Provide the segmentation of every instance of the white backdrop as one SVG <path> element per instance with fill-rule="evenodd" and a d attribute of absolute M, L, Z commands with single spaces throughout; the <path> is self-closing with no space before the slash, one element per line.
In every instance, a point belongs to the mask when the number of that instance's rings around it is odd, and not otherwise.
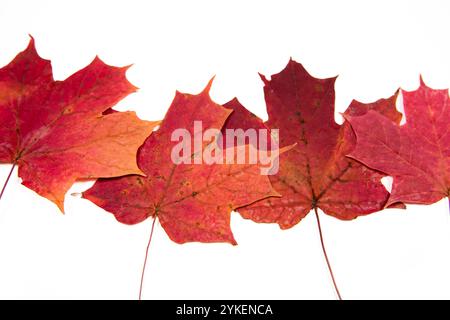
<path fill-rule="evenodd" d="M 291 55 L 317 77 L 339 76 L 336 82 L 336 107 L 341 113 L 353 98 L 366 102 L 391 95 L 399 86 L 408 90 L 417 89 L 420 72 L 429 86 L 436 88 L 450 88 L 450 1 L 312 1 L 308 2 L 216 1 L 9 1 L 1 0 L 0 5 L 0 65 L 6 65 L 29 41 L 28 32 L 35 37 L 38 51 L 44 58 L 51 59 L 56 79 L 63 79 L 89 63 L 97 53 L 107 64 L 118 65 L 136 64 L 128 71 L 129 80 L 142 89 L 121 102 L 117 110 L 133 109 L 144 119 L 161 119 L 177 90 L 197 94 L 216 73 L 211 95 L 216 102 L 223 103 L 237 96 L 244 105 L 262 118 L 267 119 L 261 81 L 257 72 L 269 75 L 281 71 Z M 0 204 L 0 298 L 101 298 L 137 299 L 141 269 L 151 221 L 134 226 L 127 226 L 117 223 L 113 216 L 85 200 L 67 195 L 65 216 L 53 204 L 21 185 L 16 170 Z M 235 247 L 227 244 L 174 244 L 157 223 L 150 253 L 143 296 L 148 299 L 177 298 L 334 299 L 335 295 L 321 250 L 315 219 L 311 214 L 294 228 L 283 232 L 275 225 L 259 225 L 232 213 L 232 228 L 239 245 Z M 450 298 L 450 216 L 446 199 L 430 206 L 409 205 L 407 210 L 389 210 L 349 222 L 322 215 L 323 230 L 328 251 L 343 298 L 352 299 L 385 298 Z M 2 185 L 10 166 L 1 165 L 0 180 Z M 86 189 L 87 185 L 76 184 L 68 194 Z"/>

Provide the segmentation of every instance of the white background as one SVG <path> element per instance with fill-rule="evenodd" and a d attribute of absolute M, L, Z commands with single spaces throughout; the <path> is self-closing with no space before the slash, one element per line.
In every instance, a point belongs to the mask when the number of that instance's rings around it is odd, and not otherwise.
<path fill-rule="evenodd" d="M 429 85 L 436 88 L 450 88 L 450 7 L 448 1 L 354 1 L 267 2 L 261 1 L 160 1 L 9 1 L 1 0 L 0 5 L 0 65 L 4 65 L 27 46 L 29 33 L 35 37 L 38 51 L 44 58 L 51 59 L 56 79 L 63 79 L 89 63 L 97 53 L 107 63 L 120 66 L 135 63 L 128 73 L 129 80 L 142 89 L 121 102 L 116 109 L 133 109 L 144 119 L 161 119 L 170 104 L 176 90 L 198 93 L 215 73 L 216 77 L 211 94 L 216 103 L 224 103 L 236 96 L 247 108 L 266 119 L 262 85 L 257 72 L 269 75 L 281 71 L 291 55 L 317 77 L 339 76 L 336 82 L 337 111 L 344 111 L 353 97 L 366 103 L 390 95 L 400 86 L 409 90 L 417 88 L 420 72 Z M 15 171 L 0 205 L 0 298 L 42 298 L 137 299 L 141 269 L 151 221 L 134 226 L 126 226 L 116 222 L 113 216 L 85 200 L 67 195 L 65 216 L 53 204 L 21 185 Z M 259 225 L 232 213 L 232 228 L 239 245 L 235 247 L 227 244 L 176 244 L 170 241 L 158 223 L 155 230 L 144 287 L 144 299 L 177 298 L 334 299 L 335 295 L 322 254 L 314 216 L 310 215 L 294 228 L 283 232 L 275 225 Z M 450 217 L 446 199 L 430 206 L 408 206 L 408 210 L 389 210 L 349 222 L 322 215 L 324 237 L 342 296 L 348 299 L 450 298 Z M 4 164 L 0 169 L 0 179 L 2 184 L 10 167 Z M 77 184 L 69 193 L 83 191 L 88 186 Z"/>

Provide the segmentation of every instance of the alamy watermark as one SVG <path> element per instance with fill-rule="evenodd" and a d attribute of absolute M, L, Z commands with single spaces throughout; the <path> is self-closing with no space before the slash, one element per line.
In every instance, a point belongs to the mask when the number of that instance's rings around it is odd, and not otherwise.
<path fill-rule="evenodd" d="M 178 142 L 172 149 L 171 154 L 171 160 L 175 164 L 259 164 L 261 175 L 273 175 L 277 173 L 279 169 L 279 129 L 255 129 L 251 128 L 246 130 L 240 129 L 226 129 L 224 134 L 219 130 L 214 128 L 210 128 L 204 131 L 202 121 L 194 121 L 193 136 L 189 130 L 185 128 L 180 128 L 173 131 L 171 137 L 171 141 Z"/>

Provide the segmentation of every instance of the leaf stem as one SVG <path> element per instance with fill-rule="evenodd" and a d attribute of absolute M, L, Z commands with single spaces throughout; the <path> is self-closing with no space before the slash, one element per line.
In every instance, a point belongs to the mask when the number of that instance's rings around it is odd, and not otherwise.
<path fill-rule="evenodd" d="M 16 165 L 16 163 L 14 162 L 11 168 L 6 180 L 0 193 L 0 199 L 1 199 L 3 195 L 7 185 L 14 170 Z"/>
<path fill-rule="evenodd" d="M 148 242 L 146 249 L 145 257 L 141 275 L 140 287 L 139 294 L 139 300 L 142 300 L 142 296 L 143 284 L 145 272 L 148 256 L 150 246 L 152 238 L 154 231 L 155 224 L 156 220 L 156 216 L 155 216 L 152 223 L 151 228 L 150 234 Z"/>
<path fill-rule="evenodd" d="M 340 301 L 342 298 L 339 291 L 333 272 L 331 265 L 329 261 L 324 243 L 321 226 L 318 212 L 317 207 L 314 207 L 314 210 L 318 227 L 318 229 L 320 237 L 321 244 L 323 252 L 329 271 L 335 290 Z"/>

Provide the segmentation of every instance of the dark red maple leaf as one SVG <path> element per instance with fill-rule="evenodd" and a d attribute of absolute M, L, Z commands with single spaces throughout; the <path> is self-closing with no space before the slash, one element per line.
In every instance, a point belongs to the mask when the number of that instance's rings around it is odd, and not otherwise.
<path fill-rule="evenodd" d="M 427 87 L 421 79 L 420 86 L 417 90 L 409 92 L 402 90 L 403 101 L 406 120 L 405 124 L 401 126 L 380 114 L 373 112 L 369 112 L 361 117 L 345 116 L 352 125 L 357 135 L 357 146 L 349 155 L 370 167 L 383 172 L 393 177 L 392 192 L 387 204 L 399 202 L 418 204 L 430 204 L 450 195 L 450 135 L 449 131 L 450 111 L 450 106 L 448 90 L 435 90 Z"/>
<path fill-rule="evenodd" d="M 280 147 L 297 143 L 297 147 L 280 156 L 280 169 L 277 175 L 269 176 L 273 186 L 283 196 L 279 198 L 267 198 L 237 210 L 245 218 L 251 219 L 257 222 L 278 223 L 282 229 L 290 228 L 296 224 L 314 208 L 320 231 L 320 225 L 317 209 L 322 209 L 325 213 L 340 219 L 348 220 L 380 210 L 385 207 L 389 194 L 380 181 L 383 175 L 346 156 L 355 146 L 355 134 L 347 121 L 341 126 L 334 121 L 334 83 L 336 78 L 317 79 L 309 75 L 299 63 L 290 60 L 286 68 L 278 74 L 272 75 L 270 81 L 262 76 L 269 120 L 264 124 L 271 129 L 280 129 Z M 395 108 L 396 95 L 368 104 L 353 101 L 345 113 L 347 115 L 361 116 L 371 110 L 381 113 L 398 123 L 402 116 Z M 247 115 L 247 122 L 252 121 L 255 128 L 263 125 L 261 120 Z"/>
<path fill-rule="evenodd" d="M 158 123 L 139 120 L 134 112 L 118 112 L 107 115 L 102 113 L 110 108 L 127 95 L 135 91 L 135 87 L 126 80 L 125 73 L 128 67 L 120 68 L 106 65 L 98 57 L 88 66 L 63 81 L 57 81 L 53 79 L 50 61 L 43 59 L 37 54 L 32 38 L 26 50 L 17 55 L 13 61 L 0 70 L 0 162 L 13 164 L 8 180 L 15 165 L 19 166 L 19 174 L 24 185 L 52 201 L 63 211 L 64 195 L 73 183 L 78 179 L 120 176 L 130 174 L 141 174 L 135 160 L 137 149 Z"/>
<path fill-rule="evenodd" d="M 244 217 L 260 222 L 277 222 L 282 229 L 289 228 L 296 224 L 313 208 L 320 208 L 326 213 L 338 218 L 347 220 L 383 209 L 389 196 L 389 194 L 381 183 L 382 174 L 346 157 L 355 145 L 355 137 L 350 125 L 346 122 L 341 126 L 334 121 L 334 78 L 324 79 L 317 79 L 309 75 L 301 65 L 291 60 L 283 71 L 271 77 L 271 81 L 266 80 L 262 75 L 269 119 L 265 124 L 270 128 L 280 129 L 280 146 L 298 143 L 296 148 L 280 156 L 280 170 L 278 174 L 269 177 L 275 189 L 281 193 L 282 197 L 263 200 L 238 210 Z M 398 123 L 402 116 L 395 108 L 395 95 L 387 99 L 383 99 L 367 105 L 353 100 L 345 115 L 363 115 L 369 110 L 375 110 L 384 114 Z M 255 119 L 258 124 L 260 119 Z"/>

